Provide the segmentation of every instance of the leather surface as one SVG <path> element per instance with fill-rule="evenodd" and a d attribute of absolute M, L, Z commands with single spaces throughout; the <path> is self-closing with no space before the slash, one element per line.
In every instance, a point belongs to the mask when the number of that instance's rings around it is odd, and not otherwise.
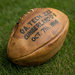
<path fill-rule="evenodd" d="M 17 60 L 19 62 L 18 60 L 20 60 L 21 61 L 20 63 L 23 64 L 22 61 L 26 63 L 30 62 L 29 60 L 33 60 L 31 61 L 32 63 L 35 61 L 39 63 L 38 61 L 43 62 L 45 61 L 55 54 L 61 47 L 63 43 L 67 33 L 69 25 L 69 21 L 67 16 L 65 14 L 58 10 L 51 8 L 36 8 L 34 9 L 33 9 L 23 16 L 18 22 L 13 29 L 11 34 L 9 40 L 7 48 L 8 57 L 12 59 L 13 60 Z M 49 43 L 50 43 L 46 48 L 44 47 Z M 53 54 L 51 54 L 52 50 L 54 51 Z M 40 52 L 38 53 L 37 54 L 37 49 Z M 33 59 L 34 58 L 36 57 L 36 60 Z M 26 56 L 30 56 L 29 58 Z M 45 56 L 44 58 L 43 60 L 43 56 Z M 43 50 L 41 49 L 42 47 L 43 49 Z M 32 59 L 30 59 L 31 57 Z M 51 45 L 52 44 L 54 45 Z"/>

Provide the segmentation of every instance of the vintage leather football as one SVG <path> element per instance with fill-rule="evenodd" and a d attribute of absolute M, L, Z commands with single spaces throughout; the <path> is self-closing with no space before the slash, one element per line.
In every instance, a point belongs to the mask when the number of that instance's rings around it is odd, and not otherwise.
<path fill-rule="evenodd" d="M 13 29 L 8 42 L 7 48 L 7 52 L 8 56 L 10 59 L 12 61 L 17 64 L 25 66 L 30 65 L 35 65 L 42 64 L 44 62 L 48 60 L 56 54 L 59 50 L 63 44 L 64 41 L 69 27 L 69 20 L 67 16 L 65 14 L 58 10 L 51 8 L 35 8 L 31 10 L 21 18 Z"/>

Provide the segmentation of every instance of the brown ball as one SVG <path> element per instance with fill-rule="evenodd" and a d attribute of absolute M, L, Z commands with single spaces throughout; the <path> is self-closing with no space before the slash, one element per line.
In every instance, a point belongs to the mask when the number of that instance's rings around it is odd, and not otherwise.
<path fill-rule="evenodd" d="M 13 29 L 8 42 L 7 48 L 7 52 L 8 56 L 10 59 L 12 61 L 17 64 L 25 66 L 32 65 L 36 65 L 41 64 L 46 61 L 48 60 L 56 54 L 59 50 L 63 44 L 64 41 L 69 27 L 69 20 L 67 16 L 65 14 L 58 10 L 51 8 L 35 8 L 33 9 L 32 9 L 20 19 Z"/>

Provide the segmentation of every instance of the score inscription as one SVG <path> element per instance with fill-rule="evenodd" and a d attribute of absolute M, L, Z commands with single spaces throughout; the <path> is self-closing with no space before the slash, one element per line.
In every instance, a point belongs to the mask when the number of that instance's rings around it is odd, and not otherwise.
<path fill-rule="evenodd" d="M 49 10 L 46 10 L 46 11 L 42 13 L 42 15 L 39 14 L 39 15 L 30 20 L 30 21 L 26 24 L 31 26 L 32 27 L 28 27 L 24 25 L 22 29 L 20 29 L 20 33 L 25 35 L 24 36 L 24 37 L 27 41 L 29 39 L 32 34 L 34 34 L 40 27 L 40 31 L 45 33 L 45 32 L 49 30 L 50 29 L 49 25 L 47 28 L 46 23 L 50 23 L 48 24 L 53 27 L 57 24 L 59 23 L 57 19 L 54 19 L 55 16 L 56 18 L 56 14 Z M 32 41 L 36 41 L 41 35 L 39 31 L 34 35 L 35 36 L 31 38 Z M 51 20 L 52 20 L 52 21 L 51 22 Z"/>

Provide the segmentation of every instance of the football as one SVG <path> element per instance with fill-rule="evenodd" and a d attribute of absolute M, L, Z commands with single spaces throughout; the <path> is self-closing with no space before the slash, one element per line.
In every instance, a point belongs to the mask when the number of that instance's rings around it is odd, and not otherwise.
<path fill-rule="evenodd" d="M 12 31 L 10 36 L 9 39 L 7 47 L 7 54 L 10 60 L 14 63 L 20 65 L 27 66 L 34 65 L 32 66 L 37 65 L 38 65 L 43 63 L 50 59 L 52 57 L 59 51 L 63 44 L 67 33 L 68 32 L 69 24 L 69 20 L 67 15 L 66 15 L 62 12 L 56 9 L 52 8 L 36 8 L 32 9 L 28 12 L 22 16 L 16 24 Z"/>

